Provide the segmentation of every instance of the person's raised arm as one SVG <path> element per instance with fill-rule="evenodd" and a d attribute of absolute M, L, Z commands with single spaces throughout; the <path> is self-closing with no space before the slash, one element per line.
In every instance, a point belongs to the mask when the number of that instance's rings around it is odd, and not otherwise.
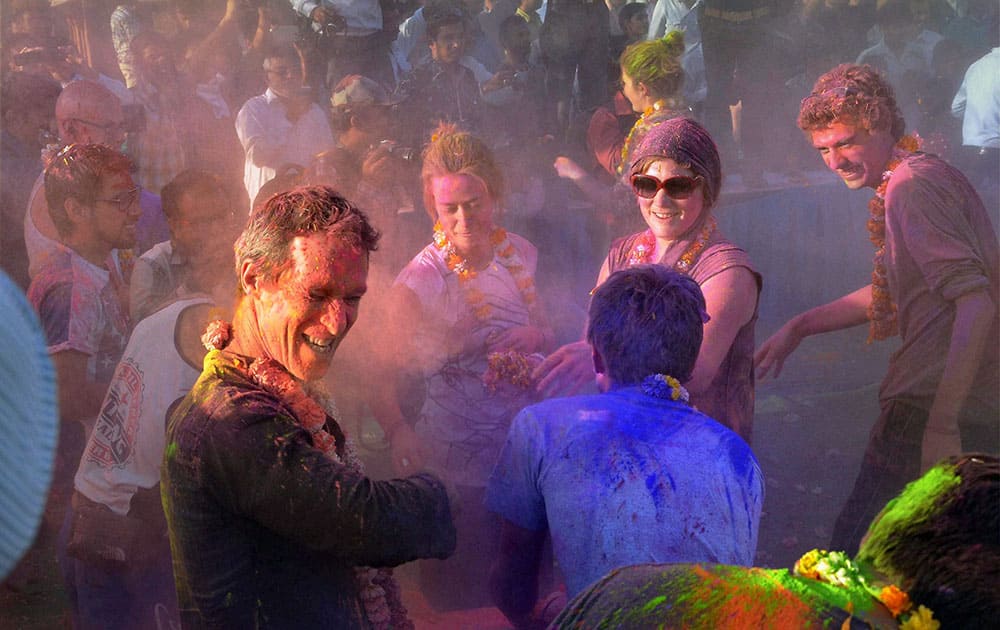
<path fill-rule="evenodd" d="M 923 437 L 921 463 L 922 471 L 930 468 L 942 458 L 962 452 L 958 421 L 961 410 L 969 394 L 984 355 L 988 343 L 996 344 L 996 339 L 987 339 L 996 307 L 986 290 L 980 290 L 962 295 L 955 300 L 955 314 L 944 371 L 936 392 Z"/>
<path fill-rule="evenodd" d="M 787 358 L 806 337 L 814 335 L 853 327 L 869 321 L 867 311 L 871 300 L 872 288 L 870 284 L 838 299 L 795 316 L 785 324 L 762 345 L 755 354 L 754 363 L 757 379 L 764 379 L 772 370 L 774 378 L 778 377 Z"/>

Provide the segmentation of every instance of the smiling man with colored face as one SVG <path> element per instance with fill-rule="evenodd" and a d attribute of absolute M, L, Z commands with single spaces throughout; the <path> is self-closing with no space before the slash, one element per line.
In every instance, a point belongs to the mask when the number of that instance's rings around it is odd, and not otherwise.
<path fill-rule="evenodd" d="M 811 94 L 802 101 L 798 123 L 825 163 L 850 189 L 872 188 L 876 193 L 870 204 L 869 236 L 876 247 L 871 283 L 842 298 L 794 317 L 759 349 L 755 358 L 758 377 L 780 372 L 784 361 L 806 336 L 871 323 L 870 342 L 899 334 L 902 343 L 891 360 L 880 390 L 881 415 L 873 428 L 858 480 L 836 524 L 830 548 L 854 552 L 876 508 L 893 496 L 910 479 L 941 458 L 967 449 L 997 453 L 1000 400 L 998 393 L 1000 350 L 997 345 L 1000 266 L 996 234 L 980 198 L 963 174 L 935 156 L 908 150 L 902 140 L 905 124 L 888 81 L 870 67 L 844 64 L 820 77 Z"/>
<path fill-rule="evenodd" d="M 216 321 L 202 339 L 211 348 L 201 377 L 170 417 L 161 479 L 163 502 L 169 528 L 181 618 L 184 627 L 369 627 L 386 615 L 393 627 L 406 627 L 405 613 L 390 571 L 366 566 L 390 567 L 419 558 L 445 558 L 454 549 L 455 539 L 446 493 L 438 479 L 426 474 L 390 481 L 368 480 L 320 384 L 338 347 L 354 323 L 366 288 L 369 253 L 374 250 L 379 236 L 359 209 L 328 187 L 315 186 L 280 193 L 256 210 L 236 244 L 237 277 L 242 294 L 231 326 Z"/>

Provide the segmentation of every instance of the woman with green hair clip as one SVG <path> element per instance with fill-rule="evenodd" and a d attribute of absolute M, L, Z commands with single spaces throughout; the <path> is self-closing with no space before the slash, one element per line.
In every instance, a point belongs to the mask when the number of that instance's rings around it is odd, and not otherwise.
<path fill-rule="evenodd" d="M 588 147 L 601 166 L 613 176 L 618 176 L 629 146 L 639 139 L 635 137 L 656 122 L 679 116 L 691 116 L 691 111 L 684 104 L 683 94 L 684 70 L 680 62 L 685 49 L 683 34 L 679 31 L 672 31 L 663 38 L 635 43 L 627 47 L 619 58 L 620 74 L 620 88 L 615 94 L 613 107 L 599 107 L 594 113 L 588 126 L 587 139 Z M 590 182 L 588 172 L 569 158 L 559 157 L 555 166 L 561 177 L 575 181 L 587 195 L 600 194 L 592 185 L 598 182 Z M 643 115 L 635 125 L 623 128 L 622 122 L 629 119 L 628 111 Z"/>

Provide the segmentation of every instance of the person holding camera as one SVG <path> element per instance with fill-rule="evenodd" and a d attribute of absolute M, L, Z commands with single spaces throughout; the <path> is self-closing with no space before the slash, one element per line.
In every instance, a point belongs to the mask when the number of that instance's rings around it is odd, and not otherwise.
<path fill-rule="evenodd" d="M 324 111 L 313 100 L 312 90 L 304 85 L 302 60 L 298 50 L 290 45 L 274 47 L 264 53 L 263 67 L 266 77 L 267 91 L 250 99 L 241 108 L 236 119 L 236 130 L 245 153 L 244 181 L 250 201 L 254 199 L 262 185 L 275 177 L 277 169 L 287 164 L 309 165 L 313 156 L 330 148 L 335 143 Z"/>
<path fill-rule="evenodd" d="M 379 0 L 290 0 L 291 5 L 297 14 L 308 19 L 308 30 L 312 34 L 315 45 L 313 51 L 325 67 L 325 79 L 327 87 L 337 85 L 346 75 L 359 74 L 387 82 L 393 80 L 389 54 L 389 39 L 383 31 L 383 15 Z"/>
<path fill-rule="evenodd" d="M 416 185 L 416 168 L 414 163 L 419 154 L 417 150 L 397 141 L 392 124 L 394 105 L 387 91 L 372 79 L 358 75 L 349 75 L 337 85 L 331 97 L 331 121 L 338 136 L 337 143 L 353 172 L 347 179 L 356 182 L 356 197 L 369 213 L 373 222 L 382 235 L 383 245 L 378 263 L 394 276 L 425 243 L 422 238 L 425 228 L 415 215 L 412 191 Z"/>

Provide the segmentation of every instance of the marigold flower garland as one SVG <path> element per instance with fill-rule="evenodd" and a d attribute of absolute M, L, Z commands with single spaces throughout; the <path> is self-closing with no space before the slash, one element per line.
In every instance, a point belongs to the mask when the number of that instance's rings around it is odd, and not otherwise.
<path fill-rule="evenodd" d="M 518 388 L 527 389 L 533 384 L 531 373 L 545 358 L 539 354 L 526 354 L 522 352 L 511 350 L 497 352 L 492 352 L 487 357 L 487 369 L 482 378 L 483 384 L 490 393 L 495 393 L 500 383 L 509 383 Z"/>
<path fill-rule="evenodd" d="M 888 338 L 896 335 L 898 331 L 896 313 L 896 306 L 892 299 L 888 286 L 887 272 L 885 262 L 885 211 L 885 194 L 892 175 L 906 154 L 899 150 L 895 150 L 892 157 L 887 164 L 880 183 L 869 205 L 870 217 L 867 223 L 870 240 L 877 249 L 873 258 L 872 287 L 872 298 L 867 311 L 870 322 L 870 330 L 867 343 Z"/>
<path fill-rule="evenodd" d="M 655 374 L 645 377 L 640 385 L 641 390 L 646 394 L 657 398 L 666 399 L 688 403 L 690 398 L 689 393 L 681 384 L 677 379 L 665 374 Z"/>
<path fill-rule="evenodd" d="M 696 238 L 682 254 L 674 265 L 675 270 L 686 273 L 704 250 L 712 234 L 717 228 L 717 220 L 713 217 L 709 217 Z M 627 262 L 628 266 L 651 263 L 656 244 L 653 232 L 647 229 L 636 240 L 629 252 Z"/>
<path fill-rule="evenodd" d="M 860 567 L 843 552 L 813 549 L 802 556 L 794 565 L 793 574 L 800 577 L 817 580 L 828 584 L 853 590 L 861 589 L 884 605 L 898 622 L 901 630 L 938 630 L 941 623 L 934 619 L 932 611 L 921 604 L 915 611 L 907 593 L 893 584 L 883 585 L 870 583 L 863 573 Z"/>
<path fill-rule="evenodd" d="M 660 99 L 644 110 L 636 122 L 629 131 L 622 146 L 619 164 L 617 170 L 619 176 L 629 167 L 628 159 L 632 149 L 633 142 L 636 138 L 637 134 L 641 137 L 665 115 L 669 114 L 673 117 L 685 115 L 677 109 L 672 102 L 669 109 L 666 100 Z"/>
<path fill-rule="evenodd" d="M 320 394 L 315 392 L 311 394 L 278 362 L 270 358 L 255 358 L 246 370 L 249 377 L 259 387 L 277 398 L 291 409 L 298 424 L 310 433 L 314 445 L 326 455 L 360 476 L 364 474 L 364 467 L 357 455 L 352 440 L 346 438 L 342 456 L 337 451 L 336 437 L 325 429 L 328 415 L 336 421 L 337 413 L 332 399 L 324 399 L 327 409 L 312 397 Z M 402 602 L 400 590 L 389 568 L 355 567 L 355 575 L 359 585 L 359 597 L 363 605 L 365 616 L 371 627 L 381 630 L 411 629 L 415 626 L 407 617 L 407 611 Z M 216 320 L 209 323 L 200 340 L 208 350 L 223 350 L 232 340 L 232 326 L 223 320 Z"/>
<path fill-rule="evenodd" d="M 435 223 L 433 239 L 436 248 L 443 251 L 446 265 L 457 275 L 466 301 L 476 317 L 482 322 L 487 322 L 492 312 L 484 294 L 470 283 L 476 278 L 477 273 L 449 240 L 440 223 Z M 510 273 L 528 309 L 533 313 L 536 306 L 537 296 L 534 279 L 529 273 L 504 228 L 495 227 L 491 233 L 490 239 L 496 261 Z"/>

